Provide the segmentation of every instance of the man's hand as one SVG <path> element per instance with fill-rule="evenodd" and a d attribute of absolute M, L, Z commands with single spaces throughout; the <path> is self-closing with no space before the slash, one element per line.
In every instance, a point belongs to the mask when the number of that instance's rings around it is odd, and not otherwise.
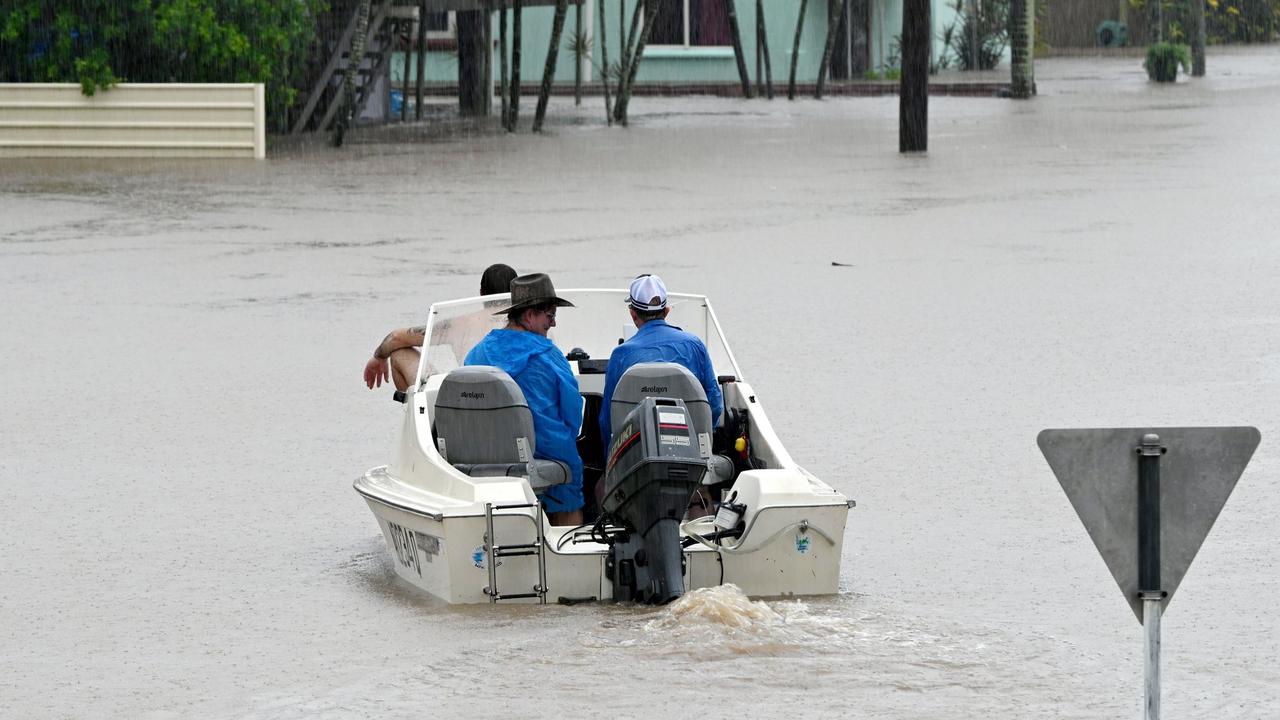
<path fill-rule="evenodd" d="M 380 387 L 383 382 L 389 380 L 390 375 L 389 364 L 388 360 L 371 357 L 366 364 L 364 371 L 364 379 L 368 388 L 372 389 L 376 387 Z"/>

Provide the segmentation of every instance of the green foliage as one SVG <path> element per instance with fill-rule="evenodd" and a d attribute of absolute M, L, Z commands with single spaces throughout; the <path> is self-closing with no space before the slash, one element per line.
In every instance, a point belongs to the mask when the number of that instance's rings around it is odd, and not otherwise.
<path fill-rule="evenodd" d="M 324 0 L 76 0 L 6 0 L 0 8 L 0 82 L 79 82 L 87 95 L 118 82 L 265 82 L 268 121 L 275 129 L 283 128 L 316 33 L 316 14 L 324 8 Z"/>
<path fill-rule="evenodd" d="M 74 68 L 84 96 L 93 96 L 98 89 L 109 89 L 117 83 L 118 79 L 111 69 L 107 55 L 103 48 L 94 48 L 85 57 L 74 59 Z"/>
<path fill-rule="evenodd" d="M 572 34 L 566 39 L 564 47 L 565 51 L 571 54 L 575 59 L 579 60 L 592 54 L 593 40 L 585 31 L 581 33 Z"/>
<path fill-rule="evenodd" d="M 1185 73 L 1190 71 L 1191 61 L 1189 48 L 1185 45 L 1168 42 L 1157 42 L 1148 47 L 1146 59 L 1144 65 L 1150 79 L 1159 82 L 1175 82 L 1180 65 Z"/>
<path fill-rule="evenodd" d="M 965 4 L 965 0 L 952 0 L 951 7 L 957 13 L 955 22 L 943 29 L 943 39 L 946 45 L 955 50 L 959 68 L 966 70 L 977 69 L 986 70 L 994 69 L 998 65 L 1009 42 L 1010 0 L 984 0 L 977 5 L 977 18 L 973 18 Z M 976 44 L 973 30 L 971 23 L 976 24 Z"/>
<path fill-rule="evenodd" d="M 1280 0 L 1205 0 L 1206 35 L 1208 44 L 1249 43 L 1264 43 L 1273 41 L 1280 26 Z M 1166 37 L 1175 41 L 1184 41 L 1189 39 L 1195 25 L 1194 21 L 1195 3 L 1191 0 L 1162 0 L 1162 12 L 1164 20 Z M 1153 14 L 1155 0 L 1128 0 L 1130 8 L 1141 13 Z"/>
<path fill-rule="evenodd" d="M 1206 33 L 1210 44 L 1270 42 L 1274 39 L 1276 31 L 1280 26 L 1280 0 L 1206 0 Z"/>

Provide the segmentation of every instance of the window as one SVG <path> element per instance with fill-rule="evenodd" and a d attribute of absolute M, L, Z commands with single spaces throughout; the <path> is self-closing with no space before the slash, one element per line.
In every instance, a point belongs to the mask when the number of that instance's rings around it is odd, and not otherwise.
<path fill-rule="evenodd" d="M 653 27 L 648 40 L 648 45 L 685 46 L 726 46 L 731 45 L 726 0 L 657 0 L 658 6 Z"/>
<path fill-rule="evenodd" d="M 425 16 L 425 22 L 426 30 L 429 35 L 445 33 L 451 34 L 453 22 L 452 13 L 447 11 L 440 11 L 438 12 L 428 12 Z"/>

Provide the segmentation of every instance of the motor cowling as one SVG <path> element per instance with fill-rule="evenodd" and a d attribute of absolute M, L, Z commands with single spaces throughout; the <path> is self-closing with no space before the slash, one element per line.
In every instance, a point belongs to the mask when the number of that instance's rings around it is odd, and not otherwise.
<path fill-rule="evenodd" d="M 616 600 L 664 604 L 685 593 L 683 551 L 680 541 L 680 525 L 692 494 L 699 487 L 707 470 L 707 461 L 701 456 L 697 434 L 683 400 L 648 397 L 631 411 L 614 433 L 608 457 L 602 510 L 626 531 L 613 538 L 607 568 Z"/>

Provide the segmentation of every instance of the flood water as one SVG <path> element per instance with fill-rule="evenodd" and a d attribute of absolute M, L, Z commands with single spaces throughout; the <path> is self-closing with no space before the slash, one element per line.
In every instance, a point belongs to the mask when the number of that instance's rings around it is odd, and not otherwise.
<path fill-rule="evenodd" d="M 262 163 L 6 161 L 0 166 L 0 477 L 0 714 L 11 717 L 269 718 L 653 716 L 926 718 L 1138 718 L 1142 704 L 1142 632 L 1037 448 L 1042 428 L 1256 424 L 1264 439 L 1164 617 L 1164 713 L 1171 718 L 1280 717 L 1280 627 L 1270 602 L 1280 591 L 1280 552 L 1275 541 L 1280 399 L 1280 51 L 1271 49 L 1210 54 L 1208 79 L 1149 85 L 1137 59 L 1040 60 L 1035 101 L 933 97 L 929 155 L 897 155 L 897 98 L 755 101 L 636 98 L 631 129 L 604 128 L 599 112 L 557 99 L 545 137 L 483 133 L 391 144 L 371 132 L 342 149 L 291 146 Z M 364 359 L 390 328 L 420 323 L 430 302 L 474 294 L 480 270 L 495 261 L 550 274 L 558 287 L 622 287 L 639 272 L 659 272 L 672 290 L 709 294 L 742 368 L 796 460 L 859 503 L 850 515 L 839 596 L 752 602 L 721 588 L 661 609 L 619 606 L 447 607 L 398 581 L 373 517 L 350 484 L 364 469 L 387 462 L 402 406 L 360 382 Z"/>

